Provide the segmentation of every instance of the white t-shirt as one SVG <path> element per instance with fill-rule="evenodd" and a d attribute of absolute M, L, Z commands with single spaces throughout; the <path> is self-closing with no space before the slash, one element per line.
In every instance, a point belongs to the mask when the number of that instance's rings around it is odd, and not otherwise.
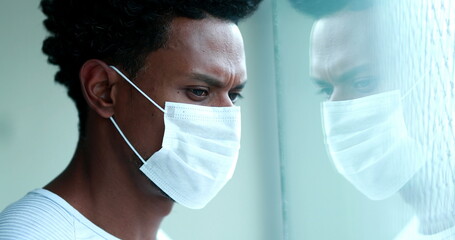
<path fill-rule="evenodd" d="M 455 240 L 455 227 L 453 227 L 438 233 L 430 235 L 423 235 L 419 233 L 418 226 L 418 220 L 415 216 L 410 222 L 404 229 L 395 239 L 396 240 Z"/>
<path fill-rule="evenodd" d="M 37 189 L 30 192 L 20 200 L 10 205 L 4 211 L 0 213 L 0 240 L 19 240 L 17 239 L 37 240 L 47 239 L 52 240 L 93 240 L 97 239 L 118 240 L 116 237 L 108 233 L 90 221 L 63 199 L 57 195 L 45 189 Z M 157 236 L 157 240 L 171 240 L 164 232 L 160 230 Z"/>

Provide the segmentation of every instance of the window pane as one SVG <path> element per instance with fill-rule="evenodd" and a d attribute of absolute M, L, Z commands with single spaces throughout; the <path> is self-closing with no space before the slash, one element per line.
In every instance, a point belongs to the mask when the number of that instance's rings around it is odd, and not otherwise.
<path fill-rule="evenodd" d="M 455 193 L 454 179 L 455 165 L 453 158 L 454 144 L 453 118 L 454 86 L 455 4 L 448 0 L 327 1 L 288 0 L 274 2 L 274 16 L 280 148 L 285 239 L 393 239 L 401 233 L 403 239 L 419 239 L 420 235 L 444 234 L 455 237 Z"/>

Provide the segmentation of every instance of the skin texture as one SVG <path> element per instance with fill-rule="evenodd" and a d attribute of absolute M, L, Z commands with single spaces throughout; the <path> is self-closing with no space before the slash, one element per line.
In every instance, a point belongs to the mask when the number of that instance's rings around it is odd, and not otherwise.
<path fill-rule="evenodd" d="M 320 92 L 327 95 L 330 101 L 335 101 L 348 100 L 367 96 L 379 92 L 381 87 L 379 82 L 378 65 L 379 63 L 375 43 L 377 43 L 373 10 L 354 11 L 344 10 L 320 19 L 313 26 L 311 38 L 310 63 L 310 76 L 320 88 Z"/>
<path fill-rule="evenodd" d="M 108 118 L 113 116 L 124 133 L 142 157 L 146 159 L 160 149 L 164 132 L 163 113 L 130 85 L 103 61 L 93 59 L 86 62 L 81 69 L 80 78 L 84 96 L 90 108 L 87 121 L 86 137 L 80 140 L 74 156 L 68 168 L 45 188 L 61 196 L 80 212 L 90 220 L 111 234 L 122 239 L 155 239 L 157 231 L 162 220 L 172 209 L 173 201 L 163 194 L 139 169 L 141 162 L 123 140 Z M 168 41 L 165 47 L 150 53 L 147 57 L 144 65 L 133 80 L 138 87 L 162 107 L 166 101 L 188 103 L 207 106 L 233 106 L 246 81 L 246 69 L 242 38 L 237 25 L 211 17 L 200 20 L 195 20 L 184 18 L 176 18 L 171 22 Z"/>

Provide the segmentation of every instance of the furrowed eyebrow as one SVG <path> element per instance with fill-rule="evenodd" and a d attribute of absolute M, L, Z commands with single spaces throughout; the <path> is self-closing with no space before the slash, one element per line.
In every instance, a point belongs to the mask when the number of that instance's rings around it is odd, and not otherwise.
<path fill-rule="evenodd" d="M 240 84 L 234 87 L 233 90 L 240 90 L 244 89 L 245 86 L 247 82 L 247 80 L 244 81 Z"/>
<path fill-rule="evenodd" d="M 325 87 L 330 86 L 332 85 L 328 82 L 317 78 L 310 78 L 315 84 L 321 87 Z"/>
<path fill-rule="evenodd" d="M 341 83 L 345 82 L 353 78 L 360 73 L 366 72 L 372 69 L 370 65 L 361 65 L 352 68 L 347 71 L 340 76 L 335 79 L 334 82 Z M 323 87 L 331 85 L 329 82 L 329 81 L 318 78 L 311 77 L 310 79 L 314 82 L 319 86 Z"/>
<path fill-rule="evenodd" d="M 193 72 L 190 76 L 192 79 L 203 82 L 210 86 L 221 88 L 224 87 L 224 83 L 218 79 L 204 74 L 194 73 Z M 238 85 L 233 88 L 235 90 L 240 90 L 244 88 L 246 84 L 246 79 L 245 81 Z"/>
<path fill-rule="evenodd" d="M 192 73 L 190 76 L 191 78 L 195 80 L 204 82 L 205 83 L 210 86 L 217 87 L 223 87 L 223 82 L 213 77 L 203 74 L 196 73 Z"/>
<path fill-rule="evenodd" d="M 360 73 L 365 72 L 371 69 L 372 68 L 368 65 L 362 65 L 355 67 L 342 74 L 342 75 L 335 80 L 338 82 L 344 82 L 349 80 L 353 78 Z"/>

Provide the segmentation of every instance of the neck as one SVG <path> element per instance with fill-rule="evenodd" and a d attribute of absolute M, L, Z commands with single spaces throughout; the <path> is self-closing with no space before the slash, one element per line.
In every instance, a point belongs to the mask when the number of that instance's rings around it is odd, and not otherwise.
<path fill-rule="evenodd" d="M 448 160 L 440 161 L 428 161 L 422 170 L 418 172 L 404 188 L 400 192 L 404 200 L 414 209 L 416 216 L 419 221 L 419 233 L 426 235 L 432 235 L 455 226 L 455 180 L 453 163 Z"/>
<path fill-rule="evenodd" d="M 59 195 L 69 203 L 92 222 L 111 234 L 122 239 L 155 239 L 162 219 L 170 213 L 174 202 L 164 195 L 154 184 L 140 172 L 137 161 L 127 148 L 114 146 L 113 142 L 122 140 L 108 134 L 94 134 L 84 139 L 79 141 L 76 152 L 70 164 L 66 170 L 49 184 L 45 188 Z M 103 142 L 103 146 L 98 145 Z"/>

